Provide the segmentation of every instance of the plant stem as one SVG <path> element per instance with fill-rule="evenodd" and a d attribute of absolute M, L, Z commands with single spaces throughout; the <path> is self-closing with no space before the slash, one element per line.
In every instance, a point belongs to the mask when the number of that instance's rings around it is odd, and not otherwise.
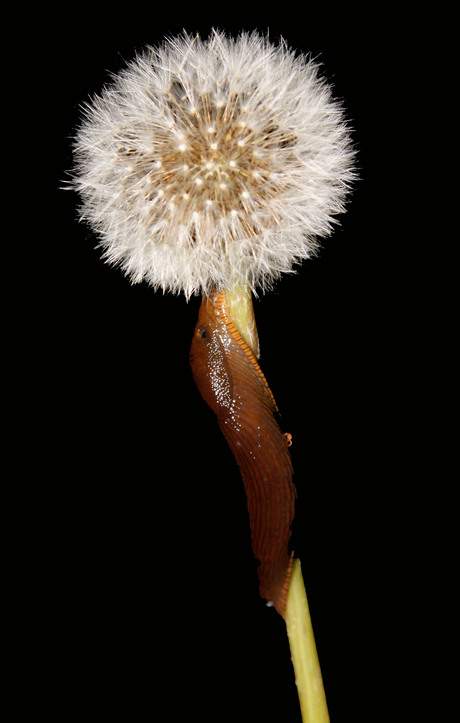
<path fill-rule="evenodd" d="M 286 605 L 285 620 L 294 670 L 303 723 L 329 723 L 329 716 L 310 615 L 308 603 L 299 559 L 294 559 L 292 573 Z"/>
<path fill-rule="evenodd" d="M 259 358 L 259 343 L 252 301 L 252 297 L 250 289 L 246 286 L 238 284 L 231 289 L 225 291 L 225 296 L 229 313 L 234 323 L 244 340 L 251 349 L 256 358 Z"/>
<path fill-rule="evenodd" d="M 313 631 L 305 588 L 299 559 L 294 559 L 292 573 L 288 592 L 285 615 L 286 628 L 289 641 L 303 723 L 329 723 L 329 716 Z M 225 292 L 228 311 L 238 330 L 255 355 L 259 357 L 259 345 L 250 289 L 244 286 L 238 285 Z"/>

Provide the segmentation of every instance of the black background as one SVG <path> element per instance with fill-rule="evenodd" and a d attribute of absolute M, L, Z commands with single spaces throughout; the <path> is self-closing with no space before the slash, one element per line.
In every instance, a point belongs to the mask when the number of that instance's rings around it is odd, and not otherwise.
<path fill-rule="evenodd" d="M 401 272 L 388 262 L 388 248 L 394 241 L 386 175 L 393 166 L 392 110 L 398 101 L 383 56 L 389 46 L 403 58 L 404 44 L 399 23 L 380 16 L 331 10 L 299 12 L 302 6 L 230 6 L 220 10 L 151 6 L 82 7 L 58 16 L 40 16 L 48 31 L 37 50 L 37 61 L 47 80 L 39 96 L 51 109 L 46 120 L 51 150 L 48 276 L 41 289 L 37 328 L 47 373 L 41 377 L 36 412 L 38 426 L 45 406 L 50 420 L 35 460 L 44 473 L 43 483 L 28 499 L 31 510 L 40 510 L 30 565 L 36 610 L 31 627 L 51 657 L 50 674 L 57 697 L 43 686 L 38 694 L 63 720 L 91 709 L 95 717 L 119 715 L 123 720 L 227 720 L 300 723 L 300 716 L 283 620 L 258 597 L 255 562 L 252 556 L 244 492 L 238 470 L 213 417 L 194 386 L 187 358 L 200 300 L 162 295 L 143 285 L 132 286 L 122 274 L 102 263 L 92 231 L 78 223 L 76 194 L 62 189 L 72 164 L 71 141 L 82 104 L 143 47 L 185 30 L 205 37 L 213 26 L 231 33 L 255 29 L 319 59 L 352 124 L 360 178 L 332 237 L 324 241 L 322 251 L 255 303 L 263 369 L 281 411 L 283 429 L 293 435 L 292 455 L 298 498 L 293 540 L 302 563 L 331 720 L 375 721 L 389 701 L 382 691 L 381 660 L 391 646 L 386 612 L 398 603 L 391 542 L 399 527 L 401 464 L 395 461 L 403 440 L 405 401 L 394 393 L 395 368 L 401 375 L 400 328 L 394 322 Z"/>

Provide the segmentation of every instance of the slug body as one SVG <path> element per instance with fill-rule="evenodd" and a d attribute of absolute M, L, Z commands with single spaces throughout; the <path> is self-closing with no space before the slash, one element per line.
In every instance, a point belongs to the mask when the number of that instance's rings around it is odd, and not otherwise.
<path fill-rule="evenodd" d="M 247 498 L 253 552 L 259 563 L 258 572 L 260 594 L 284 616 L 292 559 L 288 549 L 296 495 L 292 479 L 293 472 L 286 436 L 281 432 L 275 417 L 278 411 L 275 401 L 255 356 L 229 317 L 224 291 L 203 298 L 190 352 L 190 360 L 194 379 L 202 396 L 217 416 L 219 426 L 239 466 Z"/>

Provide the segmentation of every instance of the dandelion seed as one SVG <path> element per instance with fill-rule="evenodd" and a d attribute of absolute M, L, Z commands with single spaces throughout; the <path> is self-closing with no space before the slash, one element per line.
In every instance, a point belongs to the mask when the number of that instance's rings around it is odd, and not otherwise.
<path fill-rule="evenodd" d="M 75 141 L 75 165 L 72 185 L 81 195 L 81 217 L 98 233 L 105 260 L 120 266 L 133 282 L 146 281 L 154 287 L 188 296 L 241 283 L 255 292 L 269 288 L 274 280 L 314 253 L 320 238 L 328 235 L 342 210 L 353 178 L 354 153 L 341 106 L 333 100 L 330 87 L 320 78 L 318 66 L 306 57 L 295 53 L 282 44 L 276 47 L 256 33 L 243 33 L 234 40 L 214 30 L 206 41 L 185 34 L 157 48 L 148 47 L 87 107 Z"/>

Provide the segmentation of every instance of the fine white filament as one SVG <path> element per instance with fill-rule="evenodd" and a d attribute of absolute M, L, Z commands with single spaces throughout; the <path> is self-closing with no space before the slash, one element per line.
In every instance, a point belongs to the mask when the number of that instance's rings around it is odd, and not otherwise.
<path fill-rule="evenodd" d="M 319 77 L 317 64 L 287 48 L 283 42 L 277 47 L 256 33 L 242 34 L 234 40 L 215 30 L 206 41 L 185 34 L 156 48 L 148 47 L 87 105 L 75 141 L 75 165 L 72 184 L 81 196 L 81 218 L 96 231 L 107 262 L 120 266 L 133 282 L 146 281 L 155 288 L 190 295 L 243 283 L 254 292 L 268 288 L 282 272 L 287 272 L 317 249 L 318 238 L 330 234 L 336 215 L 344 210 L 344 202 L 352 182 L 354 153 L 341 105 L 332 98 L 330 87 Z"/>

